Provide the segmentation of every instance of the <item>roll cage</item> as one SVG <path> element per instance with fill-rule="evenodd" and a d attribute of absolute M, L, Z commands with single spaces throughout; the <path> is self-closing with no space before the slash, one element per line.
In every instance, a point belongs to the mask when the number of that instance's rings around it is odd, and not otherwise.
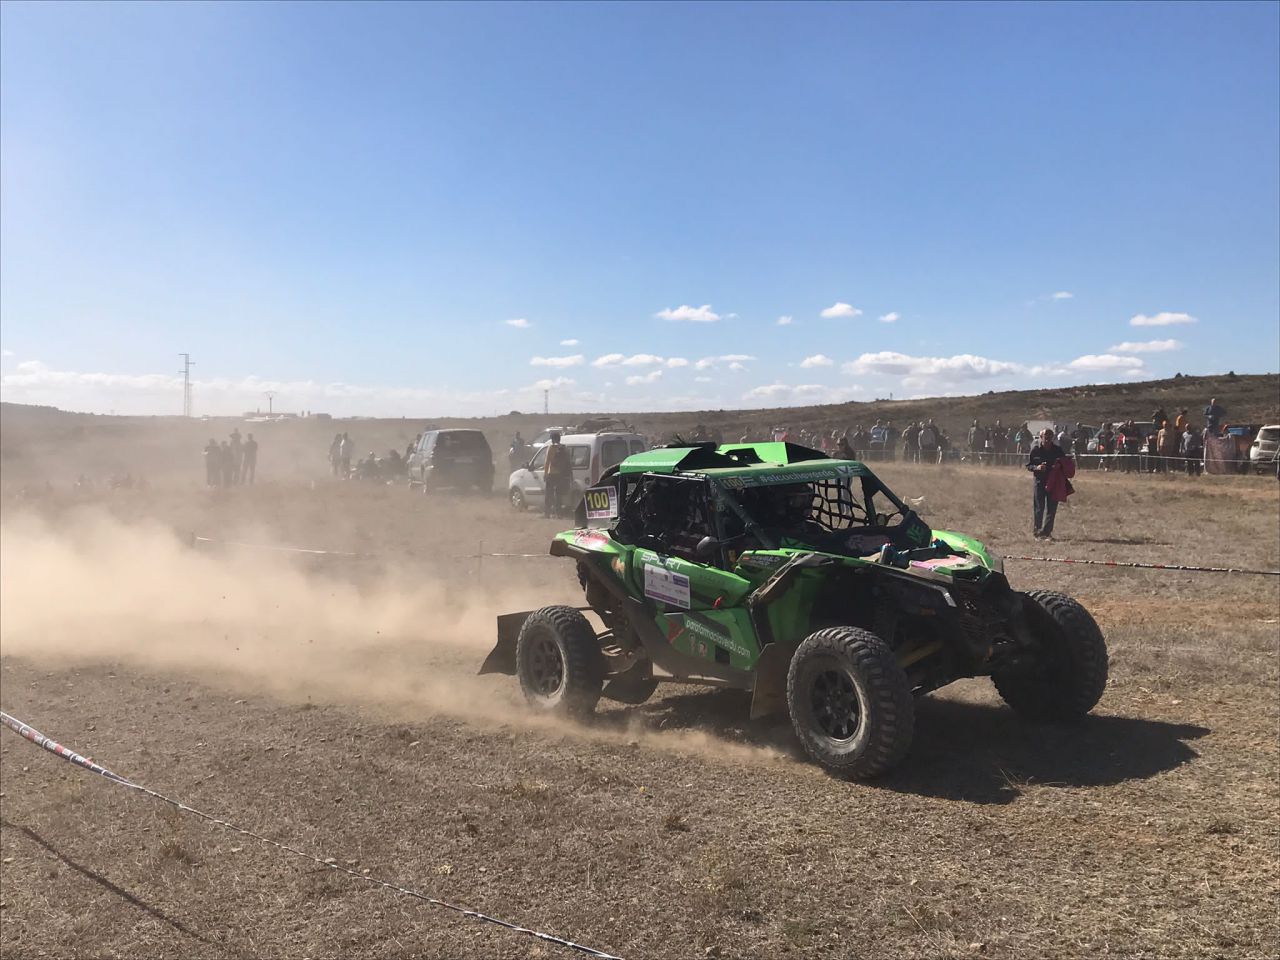
<path fill-rule="evenodd" d="M 845 471 L 835 465 L 815 464 L 813 470 L 715 476 L 698 472 L 623 473 L 614 470 L 600 482 L 617 488 L 619 514 L 609 526 L 616 540 L 703 562 L 717 561 L 727 567 L 730 556 L 752 549 L 776 549 L 785 545 L 807 545 L 819 551 L 837 553 L 858 552 L 851 544 L 851 534 L 880 535 L 899 546 L 918 546 L 928 542 L 932 531 L 869 470 Z M 806 516 L 787 515 L 783 502 L 809 493 Z"/>

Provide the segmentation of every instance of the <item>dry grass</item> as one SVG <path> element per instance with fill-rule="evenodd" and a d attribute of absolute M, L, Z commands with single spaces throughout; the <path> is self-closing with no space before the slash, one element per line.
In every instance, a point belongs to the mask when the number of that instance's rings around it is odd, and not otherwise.
<path fill-rule="evenodd" d="M 250 626 L 219 610 L 180 628 L 184 657 L 160 658 L 162 632 L 104 608 L 83 638 L 47 660 L 59 620 L 28 637 L 6 593 L 0 668 L 5 709 L 142 783 L 342 863 L 632 957 L 973 956 L 1256 957 L 1274 955 L 1280 932 L 1274 905 L 1280 892 L 1277 626 L 1280 586 L 1273 579 L 1007 563 L 1015 585 L 1072 592 L 1094 611 L 1112 646 L 1112 681 L 1095 715 L 1079 727 L 1025 726 L 1001 706 L 985 681 L 964 682 L 920 703 L 915 747 L 904 768 L 873 785 L 839 782 L 797 759 L 786 722 L 748 723 L 741 697 L 675 689 L 636 709 L 606 705 L 588 729 L 537 723 L 524 712 L 512 679 L 474 676 L 492 615 L 530 598 L 575 600 L 572 569 L 553 560 L 472 562 L 477 542 L 540 553 L 556 524 L 510 514 L 498 499 L 425 499 L 402 490 L 319 483 L 213 493 L 183 484 L 97 498 L 130 531 L 146 520 L 214 536 L 378 553 L 379 564 L 309 563 L 278 578 L 303 577 L 314 613 L 286 598 Z M 553 948 L 407 901 L 159 808 L 151 801 L 76 771 L 7 733 L 0 737 L 0 952 L 11 957 L 493 957 L 560 956 Z M 1027 481 L 1015 471 L 895 467 L 882 471 L 899 494 L 928 497 L 930 523 L 984 535 L 998 552 L 1263 567 L 1280 566 L 1280 515 L 1274 481 L 1084 476 L 1050 547 L 1031 541 Z M 473 619 L 389 617 L 377 637 L 356 636 L 326 603 L 381 596 L 388 582 L 446 598 L 480 588 Z M 5 506 L 6 525 L 22 510 L 43 513 L 52 538 L 83 525 L 76 501 L 60 496 Z M 226 554 L 207 574 L 246 592 L 267 575 L 247 555 Z M 137 557 L 115 588 L 125 598 L 148 574 Z M 87 600 L 75 581 L 61 584 L 68 618 Z M 7 546 L 0 578 L 8 589 L 23 558 Z M 189 570 L 178 557 L 149 576 Z M 213 657 L 241 643 L 252 658 Z"/>

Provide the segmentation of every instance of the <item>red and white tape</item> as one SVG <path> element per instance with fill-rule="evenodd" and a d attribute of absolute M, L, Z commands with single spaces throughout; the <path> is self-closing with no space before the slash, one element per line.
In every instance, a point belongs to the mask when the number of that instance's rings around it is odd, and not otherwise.
<path fill-rule="evenodd" d="M 1002 559 L 1007 560 L 1049 562 L 1086 565 L 1179 571 L 1255 575 L 1280 576 L 1280 570 L 1262 570 L 1239 568 L 1213 567 L 1117 561 L 1010 555 L 1002 555 Z"/>
<path fill-rule="evenodd" d="M 0 710 L 0 722 L 31 742 L 82 768 L 170 805 L 177 809 L 274 848 L 314 862 L 324 867 L 347 875 L 356 880 L 363 881 L 482 922 L 494 925 L 603 960 L 622 960 L 615 955 L 560 937 L 538 931 L 430 896 L 409 888 L 357 872 L 339 864 L 335 858 L 315 855 L 234 825 L 229 822 L 193 808 L 125 778 L 88 758 L 69 749 L 23 722 Z"/>

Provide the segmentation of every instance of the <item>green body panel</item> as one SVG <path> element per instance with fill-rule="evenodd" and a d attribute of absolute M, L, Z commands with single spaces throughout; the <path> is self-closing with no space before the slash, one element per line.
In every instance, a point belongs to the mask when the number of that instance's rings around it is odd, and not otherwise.
<path fill-rule="evenodd" d="M 747 610 L 743 607 L 728 609 L 682 612 L 671 611 L 657 616 L 656 623 L 678 651 L 711 662 L 717 662 L 716 652 L 718 647 L 728 659 L 718 659 L 740 669 L 753 669 L 759 657 L 760 647 Z"/>
<path fill-rule="evenodd" d="M 949 531 L 934 530 L 934 535 L 952 548 L 967 552 L 977 560 L 988 570 L 999 572 L 1003 572 L 1003 561 L 992 554 L 985 544 L 976 539 L 960 533 Z"/>

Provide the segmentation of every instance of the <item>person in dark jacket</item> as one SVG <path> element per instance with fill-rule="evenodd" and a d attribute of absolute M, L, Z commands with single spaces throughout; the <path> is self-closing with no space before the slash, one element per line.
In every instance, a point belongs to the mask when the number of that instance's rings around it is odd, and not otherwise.
<path fill-rule="evenodd" d="M 1057 442 L 1052 429 L 1046 428 L 1041 434 L 1039 442 L 1032 448 L 1025 468 L 1033 474 L 1033 533 L 1036 539 L 1051 539 L 1058 502 L 1048 495 L 1045 484 L 1052 468 L 1065 454 Z"/>

